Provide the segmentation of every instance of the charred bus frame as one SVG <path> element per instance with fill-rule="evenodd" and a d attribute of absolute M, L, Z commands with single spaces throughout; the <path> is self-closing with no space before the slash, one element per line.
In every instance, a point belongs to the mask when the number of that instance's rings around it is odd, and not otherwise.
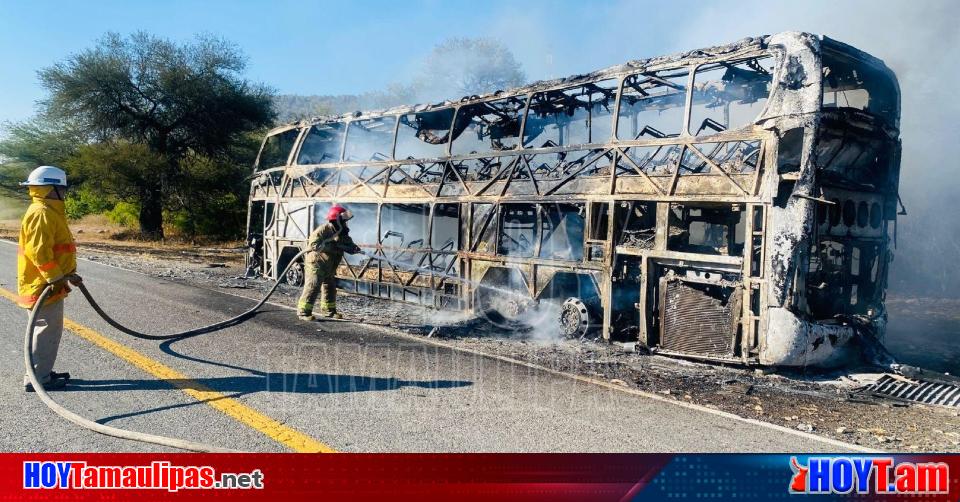
<path fill-rule="evenodd" d="M 264 139 L 251 188 L 248 231 L 255 246 L 250 265 L 272 279 L 301 247 L 327 205 L 344 202 L 357 216 L 351 227 L 357 243 L 383 259 L 353 258 L 340 268 L 341 285 L 351 292 L 451 309 L 487 310 L 498 296 L 486 292 L 508 288 L 538 302 L 567 302 L 564 312 L 572 333 L 597 328 L 605 339 L 635 341 L 656 351 L 706 359 L 775 365 L 840 364 L 849 354 L 857 336 L 882 336 L 886 317 L 883 304 L 899 199 L 899 89 L 894 75 L 879 59 L 825 37 L 789 32 L 666 57 L 635 61 L 601 71 L 450 102 L 305 121 L 274 129 Z"/>

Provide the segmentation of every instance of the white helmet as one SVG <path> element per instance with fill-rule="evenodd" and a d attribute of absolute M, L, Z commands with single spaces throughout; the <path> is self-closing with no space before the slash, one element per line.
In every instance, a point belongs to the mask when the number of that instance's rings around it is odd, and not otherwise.
<path fill-rule="evenodd" d="M 27 181 L 20 183 L 21 186 L 46 186 L 50 185 L 67 186 L 67 179 L 66 174 L 62 169 L 52 166 L 40 166 L 33 170 L 29 175 Z"/>

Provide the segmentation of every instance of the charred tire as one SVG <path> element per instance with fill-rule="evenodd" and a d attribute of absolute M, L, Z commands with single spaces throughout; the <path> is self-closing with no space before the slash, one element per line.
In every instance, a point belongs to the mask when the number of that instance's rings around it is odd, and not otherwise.
<path fill-rule="evenodd" d="M 476 312 L 493 324 L 508 329 L 514 329 L 516 321 L 530 305 L 531 301 L 520 272 L 514 269 L 492 267 L 484 276 L 479 286 L 475 291 L 474 299 Z"/>
<path fill-rule="evenodd" d="M 591 328 L 591 320 L 590 311 L 587 305 L 579 298 L 571 297 L 564 301 L 561 307 L 559 322 L 559 328 L 562 335 L 568 338 L 575 339 L 580 339 L 586 336 L 589 332 Z"/>
<path fill-rule="evenodd" d="M 483 313 L 487 320 L 495 324 L 508 324 L 516 320 L 526 309 L 526 303 L 521 300 L 519 290 L 516 296 L 497 291 L 492 291 L 487 288 L 481 288 L 486 290 L 477 295 L 478 305 L 478 310 Z"/>
<path fill-rule="evenodd" d="M 297 287 L 302 287 L 304 283 L 304 267 L 302 261 L 299 260 L 291 265 L 284 277 L 284 281 L 289 285 Z"/>

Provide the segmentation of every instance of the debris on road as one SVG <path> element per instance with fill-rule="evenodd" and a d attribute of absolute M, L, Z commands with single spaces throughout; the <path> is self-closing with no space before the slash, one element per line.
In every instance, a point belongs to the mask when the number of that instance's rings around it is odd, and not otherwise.
<path fill-rule="evenodd" d="M 218 283 L 218 287 L 222 288 L 245 289 L 248 287 L 246 281 L 242 280 L 232 279 L 234 280 L 230 280 Z"/>
<path fill-rule="evenodd" d="M 755 371 L 751 368 L 715 365 L 642 353 L 615 345 L 585 341 L 533 338 L 529 332 L 506 332 L 480 319 L 451 316 L 411 305 L 346 294 L 342 298 L 344 312 L 369 324 L 442 341 L 451 346 L 524 361 L 558 371 L 604 379 L 616 384 L 723 411 L 801 430 L 811 427 L 812 433 L 874 448 L 915 451 L 960 452 L 960 413 L 953 409 L 903 401 L 899 407 L 880 405 L 890 399 L 879 399 L 860 391 L 881 378 L 878 374 Z M 260 279 L 238 280 L 243 273 L 240 263 L 212 271 L 202 263 L 185 262 L 181 259 L 137 253 L 114 252 L 98 249 L 93 253 L 84 251 L 82 245 L 79 249 L 81 257 L 171 280 L 181 281 L 201 288 L 236 287 L 237 294 L 257 299 L 274 283 Z M 282 284 L 273 301 L 293 306 L 299 291 Z"/>

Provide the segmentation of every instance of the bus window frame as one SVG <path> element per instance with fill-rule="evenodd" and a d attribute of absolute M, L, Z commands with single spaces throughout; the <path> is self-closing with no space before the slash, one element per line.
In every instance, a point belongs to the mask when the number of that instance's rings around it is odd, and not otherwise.
<path fill-rule="evenodd" d="M 534 92 L 527 92 L 521 94 L 491 97 L 463 104 L 456 105 L 451 128 L 451 133 L 460 118 L 460 113 L 462 109 L 484 103 L 492 103 L 513 98 L 522 99 L 523 105 L 522 109 L 518 111 L 518 115 L 520 122 L 518 133 L 516 137 L 517 143 L 513 147 L 501 150 L 485 150 L 474 153 L 463 153 L 455 155 L 452 152 L 452 146 L 458 138 L 452 138 L 448 141 L 447 156 L 452 157 L 456 156 L 461 157 L 475 155 L 485 155 L 498 153 L 519 151 L 523 150 L 523 135 L 530 98 Z"/>
<path fill-rule="evenodd" d="M 349 126 L 351 122 L 339 121 L 328 121 L 311 124 L 305 127 L 300 128 L 300 135 L 295 143 L 294 149 L 296 153 L 288 159 L 288 165 L 307 166 L 319 166 L 323 165 L 329 167 L 343 162 L 344 151 L 346 142 L 346 138 Z M 300 164 L 299 159 L 303 145 L 311 130 L 322 123 L 338 123 L 343 125 L 343 132 L 340 139 L 339 156 L 337 160 L 331 162 L 315 163 Z"/>
<path fill-rule="evenodd" d="M 627 79 L 639 75 L 644 75 L 654 73 L 677 71 L 683 69 L 687 70 L 686 80 L 684 94 L 684 103 L 681 128 L 679 136 L 670 138 L 678 140 L 691 137 L 688 133 L 688 127 L 692 97 L 691 86 L 693 82 L 692 78 L 696 70 L 700 65 L 689 66 L 685 65 L 650 71 L 641 71 L 628 73 L 620 76 L 617 91 L 615 112 L 613 118 L 613 143 L 630 142 L 642 142 L 646 140 L 626 139 L 620 138 L 619 125 L 619 120 L 621 108 L 621 97 L 623 94 L 623 87 Z"/>
<path fill-rule="evenodd" d="M 763 107 L 751 121 L 739 127 L 709 134 L 697 135 L 690 131 L 692 111 L 692 104 L 696 74 L 704 67 L 720 64 L 738 65 L 748 61 L 770 59 L 775 66 L 770 77 L 775 79 L 774 74 L 777 70 L 777 65 L 782 63 L 774 52 L 769 49 L 760 55 L 703 62 L 690 67 L 690 71 L 688 76 L 686 110 L 683 132 L 680 137 L 695 138 L 700 142 L 706 142 L 702 139 L 743 131 L 756 124 L 757 120 L 762 117 L 767 103 Z M 771 82 L 766 99 L 768 103 L 774 93 L 773 80 Z"/>
<path fill-rule="evenodd" d="M 392 117 L 394 121 L 394 125 L 388 159 L 380 162 L 392 161 L 395 160 L 395 152 L 397 140 L 398 127 L 401 114 L 384 114 L 373 117 L 361 117 L 355 118 L 347 122 L 347 127 L 345 131 L 343 145 L 341 149 L 341 158 L 343 159 L 346 153 L 347 139 L 350 133 L 350 127 L 356 122 L 360 122 L 366 120 L 380 119 Z M 373 163 L 378 161 L 348 161 L 351 163 Z M 347 161 L 341 160 L 342 163 Z"/>
<path fill-rule="evenodd" d="M 412 110 L 402 113 L 396 114 L 396 124 L 394 136 L 392 160 L 402 163 L 418 163 L 426 160 L 435 159 L 447 159 L 451 158 L 450 149 L 453 140 L 451 138 L 456 119 L 456 116 L 459 111 L 460 105 L 450 105 L 448 106 L 438 106 L 433 108 L 418 110 Z M 438 113 L 448 109 L 453 111 L 446 134 L 446 140 L 443 144 L 443 153 L 437 157 L 420 157 L 399 159 L 396 154 L 396 150 L 399 140 L 399 127 L 402 117 L 410 115 L 416 116 L 417 115 L 431 113 Z"/>
<path fill-rule="evenodd" d="M 278 128 L 268 132 L 262 141 L 254 164 L 253 172 L 255 173 L 267 170 L 280 168 L 289 166 L 295 155 L 299 155 L 299 150 L 303 135 L 304 128 L 296 125 L 292 125 L 284 127 Z M 291 149 L 288 153 L 287 158 L 284 164 L 280 166 L 273 166 L 266 168 L 261 167 L 262 156 L 265 148 L 270 138 L 276 136 L 292 131 L 290 130 L 297 130 L 297 136 L 294 140 Z"/>
<path fill-rule="evenodd" d="M 610 76 L 601 78 L 586 80 L 579 83 L 545 87 L 537 90 L 532 90 L 528 92 L 524 107 L 521 126 L 518 137 L 518 144 L 516 148 L 507 151 L 522 151 L 541 150 L 547 148 L 556 148 L 569 149 L 580 146 L 584 150 L 610 144 L 616 141 L 616 125 L 620 106 L 620 97 L 624 76 Z M 534 96 L 545 93 L 562 92 L 610 80 L 616 84 L 610 88 L 614 91 L 613 104 L 609 118 L 612 122 L 610 126 L 610 137 L 602 142 L 591 141 L 587 143 L 571 143 L 559 144 L 554 147 L 541 147 L 527 144 L 526 131 L 530 108 L 530 104 Z M 587 130 L 592 137 L 592 130 Z M 505 99 L 502 96 L 495 99 Z M 590 123 L 592 129 L 592 117 Z"/>

